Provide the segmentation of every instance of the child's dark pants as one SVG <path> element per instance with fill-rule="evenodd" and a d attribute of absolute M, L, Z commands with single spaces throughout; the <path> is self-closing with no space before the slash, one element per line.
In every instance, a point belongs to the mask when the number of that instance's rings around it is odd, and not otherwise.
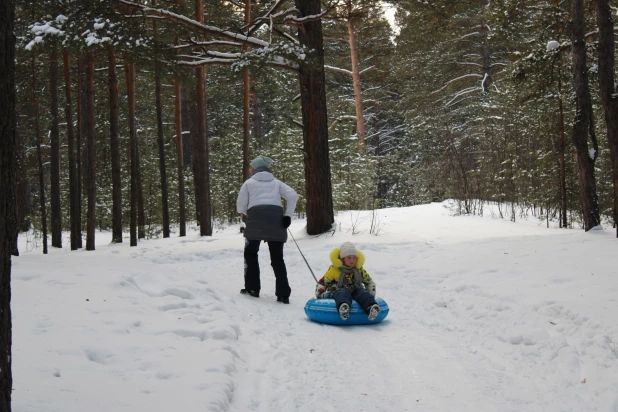
<path fill-rule="evenodd" d="M 365 289 L 356 289 L 352 292 L 351 292 L 344 288 L 338 288 L 333 293 L 337 309 L 343 303 L 347 303 L 351 309 L 352 305 L 352 300 L 355 300 L 363 310 L 367 313 L 369 313 L 369 307 L 377 303 L 373 295 L 372 295 Z"/>
<path fill-rule="evenodd" d="M 276 289 L 275 293 L 277 297 L 284 298 L 289 298 L 291 291 L 288 281 L 286 268 L 283 256 L 283 248 L 284 242 L 268 241 L 271 263 L 276 279 Z M 260 270 L 258 258 L 258 253 L 261 241 L 245 239 L 244 259 L 245 261 L 245 271 L 244 275 L 245 281 L 245 289 L 250 290 L 260 291 L 261 287 L 260 278 Z"/>

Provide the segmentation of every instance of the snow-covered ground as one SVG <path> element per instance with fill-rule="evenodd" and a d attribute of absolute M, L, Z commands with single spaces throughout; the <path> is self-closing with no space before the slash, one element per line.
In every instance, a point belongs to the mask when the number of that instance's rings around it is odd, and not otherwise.
<path fill-rule="evenodd" d="M 292 291 L 290 305 L 275 302 L 274 279 L 265 243 L 261 248 L 262 288 L 260 299 L 238 294 L 243 285 L 243 239 L 235 225 L 205 238 L 193 231 L 186 237 L 141 241 L 137 247 L 109 244 L 110 234 L 98 233 L 96 252 L 51 249 L 47 257 L 21 244 L 21 256 L 13 259 L 13 410 L 18 412 L 289 411 L 604 411 L 618 412 L 618 245 L 613 228 L 595 231 L 546 229 L 544 222 L 512 222 L 486 217 L 454 217 L 440 204 L 377 211 L 381 229 L 377 235 L 369 233 L 369 212 L 345 212 L 337 215 L 338 231 L 317 237 L 306 236 L 304 220 L 294 220 L 290 229 L 318 278 L 329 267 L 329 251 L 350 240 L 366 254 L 366 268 L 376 281 L 378 294 L 388 302 L 391 312 L 381 325 L 339 327 L 316 324 L 304 316 L 304 304 L 313 296 L 314 280 L 291 238 L 284 250 Z"/>

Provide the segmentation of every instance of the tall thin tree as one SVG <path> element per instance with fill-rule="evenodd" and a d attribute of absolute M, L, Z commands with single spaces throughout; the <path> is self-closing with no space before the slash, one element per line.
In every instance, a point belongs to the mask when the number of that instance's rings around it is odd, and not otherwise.
<path fill-rule="evenodd" d="M 178 193 L 179 201 L 179 236 L 181 237 L 186 236 L 186 209 L 185 198 L 184 175 L 184 161 L 183 144 L 182 121 L 182 105 L 181 86 L 179 78 L 176 75 L 175 82 L 175 129 L 176 133 L 175 140 L 177 167 Z"/>
<path fill-rule="evenodd" d="M 1 80 L 0 85 L 0 186 L 1 190 L 0 203 L 0 412 L 11 412 L 12 378 L 12 329 L 11 296 L 11 243 L 16 230 L 15 199 L 15 174 L 16 162 L 15 144 L 16 124 L 15 107 L 16 101 L 15 78 L 14 0 L 6 0 L 0 3 L 0 76 Z"/>
<path fill-rule="evenodd" d="M 598 147 L 593 124 L 592 107 L 589 88 L 586 61 L 586 46 L 584 24 L 584 0 L 572 0 L 572 23 L 572 33 L 571 31 L 573 71 L 575 90 L 576 113 L 573 124 L 573 142 L 576 153 L 580 185 L 580 193 L 583 212 L 584 229 L 587 231 L 600 224 L 600 214 L 599 210 L 594 169 L 595 162 L 598 156 Z M 593 143 L 593 149 L 589 150 L 588 139 Z"/>
<path fill-rule="evenodd" d="M 87 172 L 87 227 L 86 250 L 90 251 L 95 250 L 95 227 L 96 223 L 95 219 L 96 195 L 96 174 L 95 143 L 95 105 L 94 82 L 95 64 L 93 51 L 89 50 L 86 55 L 86 99 L 87 103 L 86 116 L 86 124 L 87 156 L 86 166 Z"/>
<path fill-rule="evenodd" d="M 250 156 L 250 78 L 249 67 L 244 67 L 243 70 L 243 147 L 243 182 L 249 178 Z M 251 20 L 251 0 L 245 0 L 244 22 L 248 26 Z M 246 45 L 242 47 L 245 52 L 249 49 Z"/>
<path fill-rule="evenodd" d="M 70 56 L 66 50 L 63 50 L 63 66 L 65 86 L 65 116 L 67 124 L 67 138 L 69 169 L 69 197 L 70 209 L 69 213 L 70 225 L 70 246 L 71 250 L 77 250 L 81 245 L 81 231 L 78 225 L 79 222 L 77 217 L 80 199 L 78 197 L 79 190 L 78 189 L 77 164 L 78 160 L 75 152 L 75 137 L 73 124 L 72 93 L 71 77 Z"/>
<path fill-rule="evenodd" d="M 596 0 L 596 10 L 597 24 L 599 28 L 598 57 L 598 77 L 600 89 L 601 101 L 604 109 L 610 154 L 612 165 L 612 175 L 614 194 L 613 217 L 616 230 L 616 235 L 618 238 L 618 98 L 615 83 L 614 70 L 615 58 L 614 25 L 609 3 L 607 0 Z"/>
<path fill-rule="evenodd" d="M 161 65 L 159 61 L 158 50 L 158 46 L 155 44 L 155 94 L 156 106 L 157 128 L 157 139 L 159 154 L 159 161 L 162 208 L 162 221 L 163 237 L 167 239 L 170 235 L 170 222 L 169 213 L 168 194 L 167 177 L 165 156 L 165 147 L 163 123 L 163 111 L 161 95 Z M 156 38 L 157 29 L 156 21 L 153 21 L 153 31 Z"/>
<path fill-rule="evenodd" d="M 60 146 L 59 123 L 58 96 L 58 73 L 57 50 L 56 41 L 52 39 L 49 60 L 50 67 L 49 72 L 50 79 L 49 83 L 50 97 L 50 112 L 51 116 L 50 135 L 51 150 L 50 157 L 50 175 L 51 189 L 50 193 L 51 207 L 51 217 L 52 247 L 62 248 L 62 228 L 60 190 Z"/>
<path fill-rule="evenodd" d="M 48 243 L 46 202 L 45 181 L 45 176 L 42 157 L 42 151 L 41 142 L 42 138 L 40 128 L 39 112 L 36 76 L 36 59 L 33 55 L 32 60 L 32 106 L 33 114 L 32 119 L 35 123 L 34 126 L 34 130 L 37 147 L 38 177 L 39 177 L 39 203 L 41 211 L 42 240 L 43 242 L 43 253 L 48 254 Z"/>
<path fill-rule="evenodd" d="M 128 119 L 130 142 L 130 223 L 130 246 L 137 246 L 138 236 L 137 230 L 138 210 L 138 206 L 137 202 L 138 192 L 137 171 L 138 167 L 137 162 L 137 140 L 135 120 L 135 85 L 133 69 L 133 64 L 125 55 L 125 61 L 124 65 L 126 85 L 128 109 Z"/>
<path fill-rule="evenodd" d="M 300 25 L 298 29 L 299 43 L 313 52 L 312 59 L 305 59 L 299 63 L 299 78 L 300 82 L 305 160 L 305 170 L 307 205 L 307 234 L 319 234 L 331 229 L 334 219 L 328 139 L 327 108 L 326 103 L 322 25 L 320 20 L 316 19 Z M 296 7 L 301 13 L 301 17 L 316 16 L 321 15 L 321 7 L 320 0 L 295 0 Z"/>
<path fill-rule="evenodd" d="M 109 84 L 110 136 L 111 165 L 112 177 L 112 243 L 122 243 L 122 212 L 121 173 L 119 139 L 119 110 L 118 83 L 116 65 L 116 53 L 113 45 L 108 45 L 108 80 Z"/>
<path fill-rule="evenodd" d="M 354 95 L 357 129 L 357 133 L 360 150 L 363 152 L 365 147 L 365 125 L 363 107 L 362 94 L 360 76 L 359 58 L 358 54 L 356 26 L 352 0 L 346 0 L 347 17 L 348 35 L 350 51 Z"/>
<path fill-rule="evenodd" d="M 212 228 L 210 206 L 209 162 L 208 157 L 208 143 L 206 135 L 206 116 L 205 81 L 205 67 L 198 67 L 195 69 L 196 79 L 196 98 L 197 120 L 193 158 L 195 165 L 196 175 L 194 179 L 196 187 L 196 203 L 199 209 L 198 216 L 201 236 L 212 236 Z M 204 19 L 204 10 L 202 0 L 195 0 L 195 12 L 196 20 L 203 25 Z"/>

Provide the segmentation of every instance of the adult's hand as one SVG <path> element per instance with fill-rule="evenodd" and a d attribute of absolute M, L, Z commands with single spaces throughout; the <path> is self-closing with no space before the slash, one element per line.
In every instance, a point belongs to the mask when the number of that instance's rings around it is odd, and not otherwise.
<path fill-rule="evenodd" d="M 291 222 L 291 218 L 288 216 L 283 216 L 282 223 L 283 227 L 287 229 L 290 226 Z"/>

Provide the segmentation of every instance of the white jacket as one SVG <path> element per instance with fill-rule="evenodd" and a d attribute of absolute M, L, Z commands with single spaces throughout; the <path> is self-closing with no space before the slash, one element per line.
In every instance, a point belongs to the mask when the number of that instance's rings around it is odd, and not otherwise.
<path fill-rule="evenodd" d="M 282 207 L 281 197 L 286 200 L 286 208 L 283 215 L 292 217 L 298 198 L 298 194 L 289 186 L 275 178 L 270 172 L 263 171 L 255 174 L 244 183 L 241 188 L 237 200 L 237 211 L 242 214 L 247 215 L 247 211 L 254 206 L 263 205 L 272 205 Z"/>

